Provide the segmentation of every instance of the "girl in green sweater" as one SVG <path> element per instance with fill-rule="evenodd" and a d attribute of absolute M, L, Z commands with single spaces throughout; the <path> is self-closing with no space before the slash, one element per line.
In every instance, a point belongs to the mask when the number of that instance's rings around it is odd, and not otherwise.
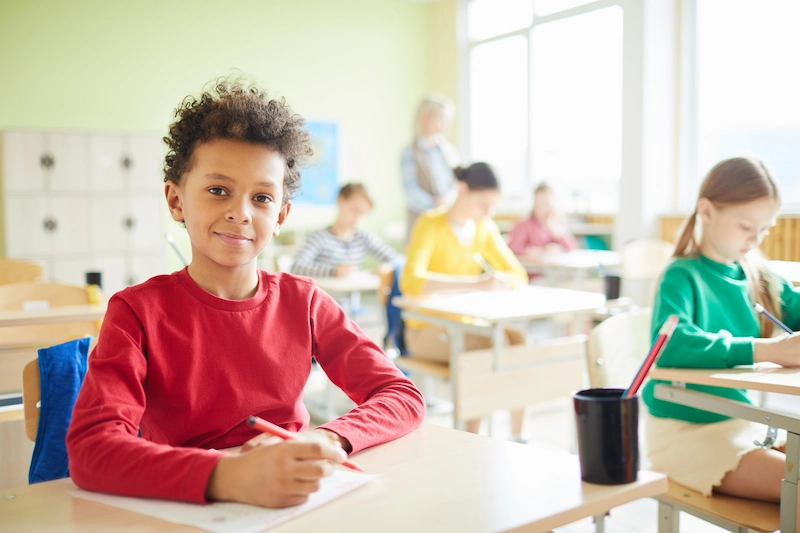
<path fill-rule="evenodd" d="M 785 366 L 800 366 L 800 335 L 777 334 L 772 323 L 754 312 L 752 305 L 757 302 L 784 321 L 793 330 L 800 330 L 800 295 L 785 280 L 768 270 L 757 249 L 775 222 L 780 204 L 777 186 L 762 161 L 750 158 L 733 158 L 717 164 L 706 177 L 701 187 L 695 213 L 687 220 L 674 254 L 675 259 L 664 272 L 654 303 L 652 329 L 653 337 L 669 315 L 677 314 L 680 324 L 657 363 L 660 367 L 723 368 L 770 361 Z M 759 448 L 753 441 L 764 439 L 766 426 L 726 417 L 654 398 L 653 391 L 656 382 L 651 380 L 642 393 L 649 410 L 646 428 L 646 449 L 653 469 L 667 473 L 671 479 L 709 496 L 713 491 L 765 501 L 779 501 L 785 461 L 784 444 L 772 450 Z M 744 390 L 687 385 L 693 389 L 740 401 L 751 403 Z"/>

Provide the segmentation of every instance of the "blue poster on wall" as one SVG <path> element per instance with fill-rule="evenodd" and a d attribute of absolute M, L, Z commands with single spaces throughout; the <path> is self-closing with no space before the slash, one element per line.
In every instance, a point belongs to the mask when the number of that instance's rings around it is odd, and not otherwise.
<path fill-rule="evenodd" d="M 295 198 L 293 203 L 309 205 L 331 205 L 335 204 L 339 186 L 339 147 L 338 124 L 330 122 L 320 122 L 310 121 L 305 125 L 313 137 L 313 155 L 307 166 L 302 171 L 302 190 Z"/>

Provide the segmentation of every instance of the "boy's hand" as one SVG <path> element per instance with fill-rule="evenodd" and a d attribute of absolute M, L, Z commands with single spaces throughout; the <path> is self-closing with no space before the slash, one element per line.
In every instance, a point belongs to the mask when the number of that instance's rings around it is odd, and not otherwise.
<path fill-rule="evenodd" d="M 346 459 L 345 451 L 325 437 L 321 435 L 312 442 L 291 440 L 272 445 L 256 444 L 247 449 L 243 447 L 240 454 L 223 456 L 213 470 L 206 489 L 207 498 L 213 500 L 234 501 L 273 508 L 279 508 L 302 504 L 307 500 L 309 495 L 319 489 L 321 478 L 331 475 L 333 468 L 331 462 L 340 463 Z M 257 439 L 252 439 L 249 444 Z"/>
<path fill-rule="evenodd" d="M 345 277 L 356 271 L 355 265 L 347 264 L 341 264 L 336 267 L 334 273 L 335 277 Z"/>

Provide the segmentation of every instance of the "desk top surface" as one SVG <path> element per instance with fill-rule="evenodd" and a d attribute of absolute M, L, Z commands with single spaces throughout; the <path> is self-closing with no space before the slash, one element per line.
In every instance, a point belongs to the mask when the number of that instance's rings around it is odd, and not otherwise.
<path fill-rule="evenodd" d="M 310 512 L 269 530 L 278 533 L 321 531 L 328 533 L 362 531 L 500 532 L 514 530 L 541 532 L 607 511 L 611 508 L 641 498 L 659 494 L 667 491 L 667 479 L 661 474 L 641 470 L 638 482 L 625 485 L 604 486 L 581 483 L 577 456 L 428 425 L 423 426 L 405 437 L 354 455 L 368 473 L 382 473 L 381 477 Z M 137 532 L 194 532 L 199 530 L 68 496 L 74 485 L 70 479 L 0 491 L 0 523 L 20 530 L 40 532 L 71 531 L 77 533 L 114 531 Z M 6 494 L 15 494 L 15 499 L 3 499 Z"/>
<path fill-rule="evenodd" d="M 49 309 L 34 310 L 28 311 L 0 311 L 0 327 L 4 327 L 30 325 L 38 325 L 103 319 L 106 309 L 106 304 L 86 304 L 88 305 L 65 306 L 50 307 Z"/>
<path fill-rule="evenodd" d="M 380 284 L 380 280 L 378 275 L 368 272 L 360 271 L 344 277 L 325 277 L 315 278 L 316 285 L 325 291 L 331 293 L 347 293 L 372 291 L 377 290 Z"/>
<path fill-rule="evenodd" d="M 758 364 L 760 365 L 736 367 L 723 369 L 652 368 L 647 376 L 654 379 L 703 385 L 796 395 L 800 395 L 800 368 L 786 368 L 770 364 Z"/>
<path fill-rule="evenodd" d="M 561 289 L 529 285 L 515 290 L 491 291 L 480 291 L 452 294 L 438 294 L 419 299 L 403 298 L 396 299 L 398 307 L 411 311 L 451 315 L 458 320 L 465 318 L 490 322 L 522 320 L 545 318 L 563 314 L 590 312 L 604 305 L 605 299 L 603 294 L 566 289 Z"/>
<path fill-rule="evenodd" d="M 604 268 L 615 268 L 620 266 L 622 262 L 622 258 L 621 253 L 615 251 L 603 250 L 582 250 L 559 253 L 548 253 L 536 258 L 522 258 L 521 261 L 526 268 L 549 268 L 573 270 L 590 270 Z"/>

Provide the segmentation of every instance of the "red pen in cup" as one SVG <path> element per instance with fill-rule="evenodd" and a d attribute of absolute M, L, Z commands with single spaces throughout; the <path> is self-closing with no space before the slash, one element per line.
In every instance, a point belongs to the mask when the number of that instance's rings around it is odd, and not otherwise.
<path fill-rule="evenodd" d="M 256 416 L 250 416 L 247 420 L 247 424 L 264 433 L 267 433 L 285 440 L 304 440 L 296 434 Z M 349 460 L 345 460 L 341 464 L 356 471 L 363 472 L 362 468 Z"/>

